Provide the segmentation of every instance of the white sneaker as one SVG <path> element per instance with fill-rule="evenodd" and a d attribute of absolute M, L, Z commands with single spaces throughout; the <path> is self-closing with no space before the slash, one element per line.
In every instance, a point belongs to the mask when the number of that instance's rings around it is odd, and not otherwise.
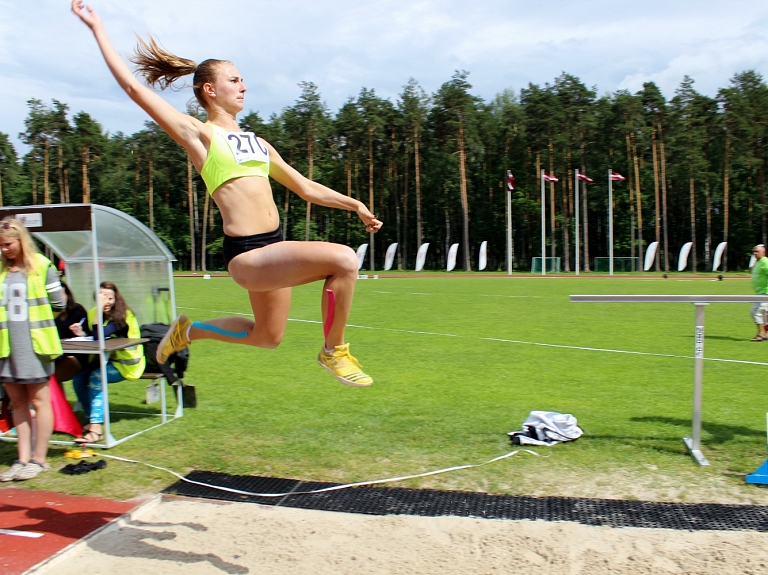
<path fill-rule="evenodd" d="M 20 471 L 24 468 L 26 464 L 22 463 L 20 460 L 16 460 L 9 469 L 2 473 L 0 473 L 0 482 L 6 482 L 13 481 L 17 476 Z"/>
<path fill-rule="evenodd" d="M 23 466 L 23 468 L 16 473 L 14 480 L 26 480 L 34 478 L 41 473 L 50 469 L 49 464 L 41 464 L 31 459 L 30 462 Z"/>

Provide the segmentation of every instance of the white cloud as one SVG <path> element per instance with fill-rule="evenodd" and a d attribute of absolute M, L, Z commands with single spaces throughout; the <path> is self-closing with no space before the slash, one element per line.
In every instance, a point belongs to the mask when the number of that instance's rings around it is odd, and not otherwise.
<path fill-rule="evenodd" d="M 261 0 L 92 0 L 120 54 L 128 54 L 136 43 L 132 32 L 155 34 L 168 50 L 199 61 L 209 57 L 233 59 L 249 86 L 246 106 L 264 117 L 294 103 L 299 94 L 298 81 L 314 81 L 333 112 L 364 86 L 394 100 L 410 77 L 416 78 L 429 93 L 434 91 L 458 69 L 468 69 L 475 93 L 488 101 L 504 89 L 551 82 L 564 70 L 604 93 L 623 88 L 635 90 L 651 79 L 670 97 L 685 74 L 693 77 L 699 90 L 713 96 L 735 73 L 752 68 L 768 76 L 768 4 L 763 0 L 677 0 L 648 0 L 642 3 L 601 0 L 551 0 L 547 3 L 518 0 L 419 0 L 412 2 L 389 0 L 287 0 L 280 2 Z M 147 117 L 122 94 L 110 77 L 90 32 L 69 12 L 67 0 L 35 0 L 35 10 L 22 3 L 0 0 L 0 85 L 7 87 L 0 110 L 0 130 L 14 138 L 23 128 L 27 100 L 34 97 L 47 102 L 54 98 L 69 104 L 71 111 L 86 110 L 111 131 L 133 132 L 141 128 Z M 192 92 L 165 93 L 177 108 L 183 109 Z"/>
<path fill-rule="evenodd" d="M 652 81 L 657 83 L 669 98 L 686 74 L 696 80 L 696 89 L 713 97 L 719 88 L 726 87 L 731 77 L 735 74 L 751 68 L 768 73 L 768 39 L 751 36 L 738 39 L 725 39 L 692 45 L 689 49 L 666 62 L 658 69 L 651 71 L 642 70 L 628 75 L 619 83 L 618 87 L 634 91 L 641 88 L 643 82 Z"/>

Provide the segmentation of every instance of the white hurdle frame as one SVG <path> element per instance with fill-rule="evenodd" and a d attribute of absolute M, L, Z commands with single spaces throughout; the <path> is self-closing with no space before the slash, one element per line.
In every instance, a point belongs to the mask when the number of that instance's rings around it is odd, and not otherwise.
<path fill-rule="evenodd" d="M 695 305 L 694 382 L 692 428 L 691 436 L 682 438 L 691 455 L 700 466 L 710 466 L 709 462 L 701 452 L 701 426 L 704 350 L 704 329 L 705 307 L 711 303 L 768 303 L 768 296 L 751 295 L 570 295 L 570 302 L 575 303 L 691 303 Z"/>

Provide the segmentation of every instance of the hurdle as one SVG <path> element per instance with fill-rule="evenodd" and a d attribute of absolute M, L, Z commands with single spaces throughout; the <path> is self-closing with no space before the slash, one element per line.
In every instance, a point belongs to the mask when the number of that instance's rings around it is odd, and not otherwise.
<path fill-rule="evenodd" d="M 689 303 L 695 305 L 694 372 L 693 411 L 691 436 L 682 438 L 690 454 L 699 465 L 708 467 L 709 463 L 702 453 L 700 444 L 701 432 L 702 399 L 703 379 L 704 347 L 704 330 L 705 306 L 714 303 L 768 303 L 768 296 L 762 295 L 634 295 L 570 295 L 570 302 L 575 303 Z"/>

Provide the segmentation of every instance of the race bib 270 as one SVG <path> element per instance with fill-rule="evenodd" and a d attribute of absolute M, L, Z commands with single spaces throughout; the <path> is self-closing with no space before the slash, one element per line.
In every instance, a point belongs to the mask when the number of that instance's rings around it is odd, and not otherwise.
<path fill-rule="evenodd" d="M 234 156 L 237 163 L 240 164 L 251 161 L 257 161 L 267 163 L 269 162 L 269 155 L 266 146 L 251 132 L 226 133 L 226 140 Z"/>

